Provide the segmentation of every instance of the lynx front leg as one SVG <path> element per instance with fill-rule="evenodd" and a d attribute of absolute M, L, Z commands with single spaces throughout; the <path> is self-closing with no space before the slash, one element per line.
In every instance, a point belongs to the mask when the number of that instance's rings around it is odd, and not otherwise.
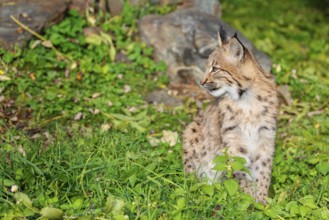
<path fill-rule="evenodd" d="M 236 171 L 233 173 L 233 177 L 238 180 L 239 184 L 241 188 L 244 192 L 249 194 L 256 198 L 257 186 L 255 182 L 253 180 L 253 176 L 251 176 L 247 173 L 242 171 Z M 243 147 L 229 149 L 230 156 L 231 155 L 233 155 L 245 158 L 247 162 L 246 166 L 251 172 L 250 168 L 252 165 L 252 159 L 247 153 L 246 147 L 241 146 Z M 252 175 L 252 171 L 250 174 Z"/>
<path fill-rule="evenodd" d="M 247 177 L 248 175 L 247 173 L 243 172 L 234 172 L 233 176 L 237 179 L 241 188 L 244 192 L 253 196 L 254 198 L 256 195 L 256 184 Z"/>
<path fill-rule="evenodd" d="M 271 177 L 272 161 L 272 156 L 268 156 L 268 154 L 262 156 L 262 155 L 258 154 L 255 158 L 251 168 L 251 173 L 253 178 L 256 182 L 257 188 L 256 187 L 255 197 L 257 201 L 262 203 L 266 203 L 266 202 L 265 198 L 268 196 L 268 192 L 270 184 Z"/>

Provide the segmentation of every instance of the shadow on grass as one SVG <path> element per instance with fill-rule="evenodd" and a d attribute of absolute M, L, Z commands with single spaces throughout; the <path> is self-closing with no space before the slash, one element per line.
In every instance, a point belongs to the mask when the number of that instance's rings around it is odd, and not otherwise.
<path fill-rule="evenodd" d="M 328 20 L 329 20 L 329 0 L 305 0 L 305 1 L 307 5 L 308 6 L 313 7 L 320 11 L 325 15 L 326 15 Z"/>

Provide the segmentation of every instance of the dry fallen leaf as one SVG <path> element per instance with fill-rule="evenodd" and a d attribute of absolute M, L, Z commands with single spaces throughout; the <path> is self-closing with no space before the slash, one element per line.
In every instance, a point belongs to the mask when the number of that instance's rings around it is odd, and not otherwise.
<path fill-rule="evenodd" d="M 167 143 L 170 145 L 168 146 L 172 146 L 176 145 L 176 144 L 178 140 L 178 133 L 176 132 L 165 130 L 162 131 L 163 137 L 159 140 L 161 140 L 161 142 Z"/>
<path fill-rule="evenodd" d="M 87 19 L 90 25 L 90 26 L 94 27 L 96 23 L 96 18 L 93 16 L 87 16 Z"/>
<path fill-rule="evenodd" d="M 315 126 L 316 129 L 319 129 L 320 127 L 320 123 L 317 123 Z"/>
<path fill-rule="evenodd" d="M 39 40 L 38 40 L 34 41 L 34 42 L 31 46 L 30 48 L 33 49 L 41 43 L 41 41 Z"/>
<path fill-rule="evenodd" d="M 26 155 L 26 153 L 21 144 L 20 146 L 19 144 L 18 148 L 19 152 L 23 155 L 24 158 Z"/>
<path fill-rule="evenodd" d="M 81 112 L 79 112 L 74 116 L 74 120 L 77 121 L 81 119 L 83 115 Z"/>
<path fill-rule="evenodd" d="M 46 139 L 45 145 L 46 143 L 47 145 L 53 143 L 54 143 L 54 139 L 51 134 L 47 131 L 48 132 L 44 132 L 43 134 Z"/>
<path fill-rule="evenodd" d="M 129 85 L 125 85 L 124 88 L 124 93 L 129 93 L 131 91 L 131 87 Z"/>
<path fill-rule="evenodd" d="M 98 98 L 101 94 L 102 93 L 95 93 L 92 95 L 92 99 L 94 99 Z"/>
<path fill-rule="evenodd" d="M 0 75 L 0 81 L 6 81 L 10 80 L 10 77 L 9 77 L 5 75 Z"/>
<path fill-rule="evenodd" d="M 25 12 L 24 11 L 21 15 L 23 16 L 21 17 L 27 18 L 30 16 Z"/>
<path fill-rule="evenodd" d="M 159 145 L 160 141 L 159 139 L 153 137 L 149 137 L 148 140 L 151 146 L 154 147 Z"/>
<path fill-rule="evenodd" d="M 100 113 L 100 110 L 98 109 L 94 109 L 93 114 L 95 114 L 95 115 Z"/>
<path fill-rule="evenodd" d="M 109 123 L 105 123 L 101 125 L 101 131 L 105 132 L 111 129 L 112 125 Z"/>
<path fill-rule="evenodd" d="M 83 77 L 83 73 L 82 72 L 78 72 L 80 73 L 77 73 L 76 78 L 78 81 L 81 81 Z"/>
<path fill-rule="evenodd" d="M 40 133 L 35 133 L 37 134 L 33 134 L 31 137 L 31 139 L 36 139 L 40 137 L 41 136 Z"/>
<path fill-rule="evenodd" d="M 324 113 L 326 111 L 324 110 L 319 110 L 315 111 L 309 112 L 307 114 L 308 117 L 311 117 L 315 115 L 319 115 Z"/>
<path fill-rule="evenodd" d="M 42 43 L 42 47 L 43 46 L 47 48 L 52 48 L 53 46 L 51 41 L 47 40 L 46 41 L 42 41 L 41 45 Z"/>
<path fill-rule="evenodd" d="M 35 73 L 31 72 L 30 74 L 29 72 L 29 78 L 30 78 L 34 81 L 36 78 Z"/>
<path fill-rule="evenodd" d="M 72 70 L 76 69 L 76 68 L 78 65 L 76 61 L 75 61 L 71 64 L 70 69 Z"/>
<path fill-rule="evenodd" d="M 24 32 L 24 29 L 22 27 L 18 27 L 16 30 L 16 32 L 20 34 Z"/>
<path fill-rule="evenodd" d="M 18 121 L 18 117 L 16 116 L 12 116 L 14 117 L 10 118 L 10 120 L 15 122 Z"/>
<path fill-rule="evenodd" d="M 134 107 L 129 107 L 128 110 L 129 112 L 136 113 L 139 109 L 138 108 L 133 106 Z"/>

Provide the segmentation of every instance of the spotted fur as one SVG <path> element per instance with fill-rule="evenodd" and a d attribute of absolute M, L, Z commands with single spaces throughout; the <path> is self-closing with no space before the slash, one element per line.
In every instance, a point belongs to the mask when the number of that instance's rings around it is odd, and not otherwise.
<path fill-rule="evenodd" d="M 259 65 L 250 51 L 242 45 L 236 35 L 226 42 L 222 42 L 219 36 L 219 45 L 211 54 L 208 59 L 207 68 L 203 78 L 200 83 L 209 91 L 209 93 L 216 97 L 216 101 L 207 107 L 202 117 L 196 118 L 192 123 L 188 125 L 183 135 L 183 158 L 185 171 L 189 173 L 196 173 L 199 178 L 206 178 L 217 181 L 220 174 L 212 169 L 214 156 L 222 154 L 224 148 L 228 148 L 228 153 L 232 156 L 237 156 L 244 157 L 247 162 L 247 166 L 250 170 L 250 177 L 248 174 L 241 172 L 234 173 L 234 177 L 239 180 L 240 185 L 244 191 L 254 196 L 257 201 L 265 203 L 270 183 L 272 165 L 274 150 L 274 143 L 276 128 L 276 122 L 278 103 L 274 80 L 271 74 L 265 72 Z"/>

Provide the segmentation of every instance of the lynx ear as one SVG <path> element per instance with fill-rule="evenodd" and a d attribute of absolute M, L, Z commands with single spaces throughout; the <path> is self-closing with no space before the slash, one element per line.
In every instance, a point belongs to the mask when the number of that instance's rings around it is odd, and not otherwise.
<path fill-rule="evenodd" d="M 217 39 L 218 37 L 217 41 L 218 39 L 218 44 L 221 49 L 222 45 L 222 41 L 220 31 L 217 32 Z"/>
<path fill-rule="evenodd" d="M 236 32 L 235 35 L 229 40 L 228 45 L 228 51 L 229 53 L 233 58 L 239 60 L 237 61 L 242 61 L 244 57 L 245 51 L 244 47 L 237 37 L 237 36 Z"/>

